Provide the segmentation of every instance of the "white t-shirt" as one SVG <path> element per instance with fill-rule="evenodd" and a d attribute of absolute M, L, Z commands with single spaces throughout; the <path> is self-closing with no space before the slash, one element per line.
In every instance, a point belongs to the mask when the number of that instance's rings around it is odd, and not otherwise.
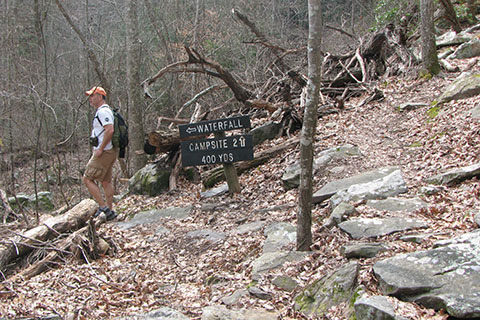
<path fill-rule="evenodd" d="M 107 104 L 105 104 L 98 108 L 97 109 L 93 122 L 93 127 L 91 135 L 93 137 L 98 137 L 98 146 L 93 149 L 97 150 L 102 143 L 104 137 L 105 131 L 104 126 L 110 124 L 114 125 L 114 120 L 113 113 Z M 105 146 L 104 150 L 109 150 L 113 148 L 111 141 Z"/>

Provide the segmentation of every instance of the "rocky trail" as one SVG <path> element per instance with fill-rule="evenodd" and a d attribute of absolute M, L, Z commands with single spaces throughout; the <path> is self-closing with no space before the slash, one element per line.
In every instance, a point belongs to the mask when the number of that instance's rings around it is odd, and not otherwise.
<path fill-rule="evenodd" d="M 430 80 L 390 78 L 376 85 L 384 94 L 384 99 L 357 107 L 365 96 L 352 99 L 337 113 L 319 118 L 316 140 L 315 205 L 313 211 L 313 252 L 307 253 L 295 252 L 297 194 L 294 165 L 299 156 L 298 148 L 294 147 L 266 163 L 241 175 L 242 193 L 229 196 L 221 184 L 212 190 L 203 190 L 201 185 L 182 180 L 178 189 L 155 197 L 127 196 L 115 204 L 120 217 L 99 227 L 98 233 L 114 245 L 105 256 L 86 262 L 72 259 L 27 281 L 6 282 L 0 292 L 0 319 L 282 319 L 380 319 L 448 319 L 480 317 L 480 304 L 478 271 L 480 267 L 480 236 L 479 229 L 480 188 L 477 178 L 480 138 L 479 95 L 453 100 L 438 106 L 431 105 L 463 71 L 480 74 L 480 64 L 474 58 L 457 60 L 459 72 L 443 74 Z M 256 150 L 280 144 L 287 136 L 257 145 Z M 437 176 L 443 172 L 462 169 L 447 176 Z"/>

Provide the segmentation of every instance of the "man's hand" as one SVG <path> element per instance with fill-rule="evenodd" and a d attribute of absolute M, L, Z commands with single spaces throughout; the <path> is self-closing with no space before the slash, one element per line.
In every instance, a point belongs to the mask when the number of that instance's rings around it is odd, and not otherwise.
<path fill-rule="evenodd" d="M 102 149 L 98 149 L 96 150 L 95 151 L 95 155 L 97 158 L 101 157 L 101 156 L 103 152 L 103 151 Z"/>

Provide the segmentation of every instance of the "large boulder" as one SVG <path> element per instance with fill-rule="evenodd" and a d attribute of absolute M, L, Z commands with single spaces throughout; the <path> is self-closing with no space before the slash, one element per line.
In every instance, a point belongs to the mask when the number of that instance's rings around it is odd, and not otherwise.
<path fill-rule="evenodd" d="M 467 73 L 460 76 L 451 84 L 446 88 L 437 100 L 437 104 L 442 104 L 454 100 L 459 100 L 464 99 L 475 96 L 480 94 L 480 74 L 476 73 L 472 74 Z"/>
<path fill-rule="evenodd" d="M 376 263 L 372 269 L 379 281 L 380 287 L 384 294 L 391 295 L 406 301 L 413 301 L 428 308 L 438 309 L 444 309 L 453 317 L 461 319 L 479 319 L 480 313 L 480 229 L 451 240 L 438 242 L 433 249 L 398 255 Z"/>
<path fill-rule="evenodd" d="M 258 145 L 262 143 L 267 140 L 271 140 L 277 138 L 281 132 L 283 126 L 279 123 L 273 122 L 268 122 L 263 125 L 260 126 L 253 129 L 249 132 L 252 135 L 253 145 Z"/>
<path fill-rule="evenodd" d="M 404 193 L 408 191 L 407 187 L 400 170 L 396 170 L 391 173 L 381 178 L 369 182 L 352 185 L 347 189 L 341 190 L 331 197 L 330 202 L 333 209 L 341 203 L 355 202 L 363 200 L 382 199 L 395 196 Z"/>
<path fill-rule="evenodd" d="M 452 59 L 465 59 L 480 56 L 480 40 L 478 39 L 473 39 L 468 42 L 461 44 L 449 58 Z"/>
<path fill-rule="evenodd" d="M 295 309 L 303 313 L 308 316 L 312 315 L 317 316 L 320 318 L 326 314 L 331 307 L 344 303 L 349 303 L 353 298 L 355 293 L 356 281 L 359 270 L 359 266 L 357 262 L 349 262 L 349 263 L 335 271 L 325 276 L 308 287 L 295 298 Z"/>
<path fill-rule="evenodd" d="M 137 194 L 152 196 L 157 196 L 163 192 L 168 191 L 169 187 L 169 179 L 171 171 L 171 168 L 163 167 L 155 163 L 150 163 L 143 168 L 138 171 L 134 176 L 130 178 L 129 183 L 129 189 L 130 193 Z"/>
<path fill-rule="evenodd" d="M 405 218 L 393 218 L 360 218 L 340 223 L 338 226 L 341 230 L 349 234 L 353 239 L 372 238 L 391 234 L 397 232 L 420 228 L 426 228 L 427 224 L 423 221 L 415 219 Z"/>
<path fill-rule="evenodd" d="M 53 200 L 53 196 L 51 192 L 47 191 L 37 192 L 37 197 L 33 194 L 29 196 L 24 194 L 17 194 L 16 197 L 12 197 L 8 198 L 8 201 L 13 210 L 18 210 L 19 206 L 18 203 L 23 207 L 31 208 L 35 209 L 37 201 L 38 203 L 38 207 L 40 211 L 52 211 L 54 208 Z"/>
<path fill-rule="evenodd" d="M 314 193 L 312 198 L 313 203 L 319 203 L 331 197 L 341 190 L 345 190 L 354 185 L 366 183 L 377 180 L 384 177 L 389 175 L 394 172 L 400 170 L 400 168 L 396 166 L 386 167 L 373 170 L 366 172 L 350 177 L 343 179 L 330 182 L 325 185 L 319 190 Z"/>

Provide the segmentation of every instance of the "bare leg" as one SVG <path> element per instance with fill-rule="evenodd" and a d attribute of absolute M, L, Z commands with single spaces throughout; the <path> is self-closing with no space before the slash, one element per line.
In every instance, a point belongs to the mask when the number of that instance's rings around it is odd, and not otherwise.
<path fill-rule="evenodd" d="M 85 184 L 88 190 L 91 195 L 101 207 L 104 206 L 105 206 L 105 201 L 104 201 L 100 190 L 97 184 L 92 180 L 86 177 L 83 177 L 84 184 Z"/>
<path fill-rule="evenodd" d="M 108 208 L 113 209 L 113 203 L 114 189 L 113 184 L 109 181 L 102 181 L 102 184 L 105 195 L 106 201 Z"/>

